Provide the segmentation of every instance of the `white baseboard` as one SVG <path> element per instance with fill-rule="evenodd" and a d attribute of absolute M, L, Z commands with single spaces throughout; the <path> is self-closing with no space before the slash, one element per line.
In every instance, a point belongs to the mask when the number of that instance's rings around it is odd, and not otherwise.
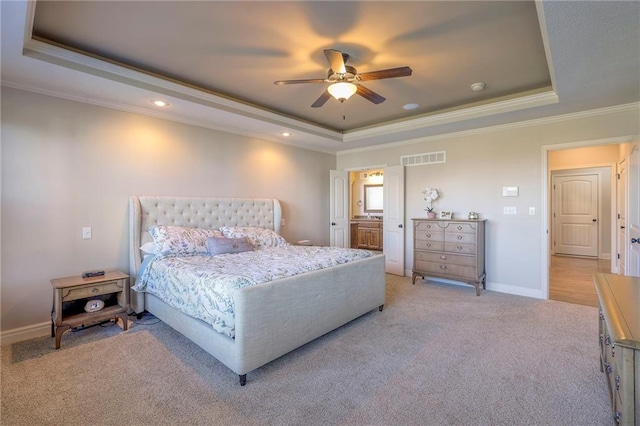
<path fill-rule="evenodd" d="M 0 343 L 2 346 L 41 337 L 50 336 L 51 330 L 51 322 L 45 322 L 36 324 L 5 331 L 0 334 Z"/>
<path fill-rule="evenodd" d="M 540 299 L 546 299 L 546 296 L 542 294 L 542 290 L 540 289 L 525 288 L 492 282 L 486 282 L 486 288 L 487 290 L 516 295 Z M 469 285 L 462 282 L 439 278 L 435 278 L 429 277 L 428 280 L 468 287 Z M 411 277 L 413 272 L 409 271 L 404 274 L 407 276 Z"/>

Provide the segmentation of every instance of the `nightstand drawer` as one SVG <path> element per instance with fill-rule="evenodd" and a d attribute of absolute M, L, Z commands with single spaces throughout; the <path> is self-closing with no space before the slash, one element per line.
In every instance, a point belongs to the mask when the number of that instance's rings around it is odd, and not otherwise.
<path fill-rule="evenodd" d="M 123 291 L 124 287 L 124 280 L 117 280 L 115 281 L 109 281 L 102 283 L 79 287 L 68 288 L 62 290 L 62 301 L 64 302 L 106 294 L 108 294 Z"/>

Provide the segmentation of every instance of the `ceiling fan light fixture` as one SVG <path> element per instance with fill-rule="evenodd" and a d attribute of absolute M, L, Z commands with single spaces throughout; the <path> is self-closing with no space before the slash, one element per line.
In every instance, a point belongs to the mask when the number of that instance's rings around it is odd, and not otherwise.
<path fill-rule="evenodd" d="M 350 98 L 357 91 L 357 87 L 355 84 L 347 82 L 338 82 L 330 85 L 327 90 L 335 99 L 342 102 Z"/>

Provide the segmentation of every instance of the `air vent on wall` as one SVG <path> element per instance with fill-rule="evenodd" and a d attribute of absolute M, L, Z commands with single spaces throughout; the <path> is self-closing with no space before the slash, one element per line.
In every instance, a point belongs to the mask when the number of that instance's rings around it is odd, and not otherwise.
<path fill-rule="evenodd" d="M 446 151 L 438 151 L 440 152 L 435 152 L 403 156 L 400 157 L 401 163 L 404 166 L 413 166 L 430 164 L 441 163 L 446 163 Z"/>

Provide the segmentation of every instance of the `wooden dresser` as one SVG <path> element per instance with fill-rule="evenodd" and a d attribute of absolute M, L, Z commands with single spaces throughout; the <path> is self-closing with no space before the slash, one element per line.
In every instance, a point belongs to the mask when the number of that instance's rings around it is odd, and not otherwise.
<path fill-rule="evenodd" d="M 609 274 L 595 273 L 594 280 L 599 300 L 599 334 L 601 371 L 605 374 L 610 397 L 612 416 L 615 424 L 640 426 L 640 278 Z"/>
<path fill-rule="evenodd" d="M 472 285 L 476 288 L 476 294 L 480 296 L 480 284 L 486 289 L 485 254 L 485 220 L 446 220 L 413 218 L 414 234 L 414 259 L 412 280 L 414 284 L 417 276 L 443 278 L 462 282 Z"/>
<path fill-rule="evenodd" d="M 383 250 L 383 243 L 382 239 L 383 233 L 383 220 L 375 219 L 369 220 L 366 219 L 362 220 L 351 220 L 351 247 L 356 248 L 374 250 Z"/>

